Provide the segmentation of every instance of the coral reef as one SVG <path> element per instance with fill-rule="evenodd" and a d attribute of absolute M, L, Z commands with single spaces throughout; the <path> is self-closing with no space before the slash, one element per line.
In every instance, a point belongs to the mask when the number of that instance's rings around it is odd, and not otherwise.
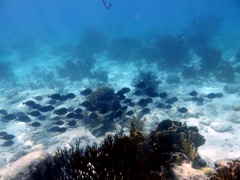
<path fill-rule="evenodd" d="M 57 73 L 59 77 L 64 78 L 69 78 L 69 80 L 76 81 L 78 81 L 84 78 L 90 78 L 92 77 L 92 73 L 91 70 L 94 66 L 95 60 L 92 56 L 89 56 L 82 59 L 79 59 L 75 61 L 70 59 L 65 61 L 62 66 L 58 66 L 57 69 Z"/>
<path fill-rule="evenodd" d="M 75 48 L 73 51 L 73 52 L 72 56 L 76 58 L 84 58 L 97 54 L 104 52 L 108 45 L 107 42 L 106 38 L 104 33 L 92 27 L 84 30 L 81 38 L 80 39 L 79 43 Z"/>
<path fill-rule="evenodd" d="M 210 176 L 210 180 L 223 180 L 221 179 L 235 180 L 240 179 L 240 160 L 238 159 L 234 159 L 236 160 L 230 160 L 225 164 L 220 162 L 215 163 L 216 168 L 214 173 Z"/>
<path fill-rule="evenodd" d="M 190 57 L 189 48 L 184 39 L 182 36 L 166 35 L 168 36 L 164 36 L 158 40 L 157 41 L 155 44 L 155 48 L 158 49 L 160 57 L 158 57 L 164 60 L 162 61 L 161 62 L 160 60 L 159 65 L 173 68 L 181 66 L 180 67 L 185 63 L 187 63 L 190 59 Z"/>
<path fill-rule="evenodd" d="M 221 82 L 229 83 L 233 83 L 234 82 L 236 77 L 234 69 L 230 63 L 223 63 L 219 65 L 216 70 L 214 74 L 217 80 Z"/>
<path fill-rule="evenodd" d="M 131 61 L 132 56 L 134 55 L 136 50 L 140 47 L 141 47 L 141 44 L 137 39 L 128 37 L 122 37 L 120 38 L 115 38 L 111 40 L 108 51 L 107 50 L 107 55 L 110 59 L 111 60 L 116 61 L 127 62 Z"/>
<path fill-rule="evenodd" d="M 173 176 L 171 168 L 175 160 L 174 153 L 183 151 L 191 159 L 198 157 L 197 152 L 197 148 L 204 143 L 204 138 L 198 134 L 198 131 L 196 127 L 188 127 L 180 122 L 168 120 L 163 120 L 158 126 L 156 130 L 146 137 L 141 133 L 133 123 L 131 123 L 130 136 L 107 136 L 99 146 L 95 145 L 86 147 L 85 150 L 80 149 L 80 141 L 76 141 L 76 144 L 71 146 L 70 149 L 58 149 L 53 156 L 54 165 L 52 169 L 56 179 L 165 179 L 172 178 Z"/>
<path fill-rule="evenodd" d="M 157 90 L 158 87 L 161 82 L 158 78 L 153 72 L 149 71 L 146 72 L 141 70 L 139 71 L 137 76 L 133 78 L 132 82 L 133 86 L 138 87 L 136 86 L 140 83 L 144 83 L 145 88 L 154 88 L 152 89 Z"/>

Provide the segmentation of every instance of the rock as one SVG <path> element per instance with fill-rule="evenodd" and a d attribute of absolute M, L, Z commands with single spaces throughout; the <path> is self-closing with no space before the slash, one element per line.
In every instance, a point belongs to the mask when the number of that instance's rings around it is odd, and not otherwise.
<path fill-rule="evenodd" d="M 224 91 L 229 94 L 234 94 L 238 92 L 239 92 L 240 87 L 235 85 L 225 85 L 224 87 Z"/>
<path fill-rule="evenodd" d="M 232 126 L 230 125 L 224 124 L 221 122 L 214 122 L 210 124 L 210 127 L 217 132 L 227 132 L 232 130 Z"/>
<path fill-rule="evenodd" d="M 52 166 L 52 160 L 51 155 L 44 151 L 36 151 L 28 154 L 22 157 L 16 161 L 11 164 L 6 170 L 4 176 L 3 174 L 2 180 L 14 180 L 18 179 L 25 180 L 32 180 L 36 179 L 35 177 L 37 174 L 37 177 L 44 180 L 44 179 L 48 179 L 49 173 L 47 173 L 48 167 Z"/>

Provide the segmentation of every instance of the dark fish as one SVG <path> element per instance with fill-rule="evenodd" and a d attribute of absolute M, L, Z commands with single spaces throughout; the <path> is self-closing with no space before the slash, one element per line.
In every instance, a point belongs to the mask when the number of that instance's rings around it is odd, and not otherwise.
<path fill-rule="evenodd" d="M 55 116 L 51 119 L 55 121 L 56 119 L 56 121 L 61 119 L 61 117 L 59 116 Z"/>
<path fill-rule="evenodd" d="M 0 114 L 4 116 L 8 114 L 6 110 L 2 109 L 0 110 Z"/>
<path fill-rule="evenodd" d="M 91 106 L 87 108 L 85 108 L 89 111 L 96 111 L 97 109 L 97 107 L 92 105 L 93 106 Z"/>
<path fill-rule="evenodd" d="M 61 97 L 61 95 L 56 93 L 57 94 L 53 94 L 49 96 L 48 97 L 55 100 L 59 100 Z"/>
<path fill-rule="evenodd" d="M 65 95 L 61 95 L 63 96 L 60 96 L 59 101 L 65 101 L 69 98 Z"/>
<path fill-rule="evenodd" d="M 63 115 L 67 113 L 68 112 L 67 108 L 59 108 L 61 109 L 56 109 L 54 112 L 54 114 L 61 115 Z"/>
<path fill-rule="evenodd" d="M 64 123 L 64 122 L 60 120 L 56 122 L 53 124 L 59 125 L 63 125 Z"/>
<path fill-rule="evenodd" d="M 73 99 L 77 96 L 73 93 L 69 93 L 65 96 L 69 99 Z"/>
<path fill-rule="evenodd" d="M 140 115 L 144 115 L 150 113 L 150 109 L 149 108 L 145 108 L 143 109 L 142 109 L 140 113 L 142 114 Z"/>
<path fill-rule="evenodd" d="M 156 107 L 159 109 L 164 108 L 165 104 L 161 103 L 158 103 Z"/>
<path fill-rule="evenodd" d="M 5 135 L 7 135 L 7 132 L 3 131 L 0 131 L 0 138 Z"/>
<path fill-rule="evenodd" d="M 131 107 L 135 106 L 135 102 L 132 102 L 127 105 Z"/>
<path fill-rule="evenodd" d="M 60 128 L 58 127 L 60 126 L 54 126 L 50 128 L 49 131 L 52 132 L 58 132 Z"/>
<path fill-rule="evenodd" d="M 45 121 L 47 117 L 44 115 L 40 115 L 38 118 L 38 120 L 44 121 L 44 119 Z"/>
<path fill-rule="evenodd" d="M 60 127 L 58 130 L 59 133 L 63 133 L 67 131 L 67 128 L 63 127 Z"/>
<path fill-rule="evenodd" d="M 138 90 L 133 93 L 133 94 L 137 96 L 139 96 L 143 94 L 143 92 L 139 90 Z"/>
<path fill-rule="evenodd" d="M 150 97 L 158 97 L 159 96 L 157 92 L 155 92 L 155 89 L 153 87 L 149 87 L 145 89 L 145 94 Z"/>
<path fill-rule="evenodd" d="M 146 107 L 148 104 L 152 102 L 152 99 L 151 98 L 147 98 L 145 99 L 141 99 L 138 101 L 138 105 L 142 107 Z"/>
<path fill-rule="evenodd" d="M 124 115 L 132 116 L 134 113 L 135 112 L 131 110 L 129 111 Z"/>
<path fill-rule="evenodd" d="M 15 138 L 15 135 L 9 134 L 2 136 L 2 139 L 7 140 L 11 140 Z"/>
<path fill-rule="evenodd" d="M 71 112 L 72 113 L 68 113 L 66 116 L 66 118 L 70 119 L 71 118 L 75 118 L 75 114 Z"/>
<path fill-rule="evenodd" d="M 171 109 L 172 107 L 172 105 L 168 104 L 167 106 L 166 104 L 164 108 L 167 109 Z"/>
<path fill-rule="evenodd" d="M 188 109 L 184 107 L 182 107 L 177 110 L 181 113 L 187 113 L 188 111 Z"/>
<path fill-rule="evenodd" d="M 74 110 L 74 113 L 79 114 L 83 112 L 84 111 L 80 108 L 78 108 Z"/>
<path fill-rule="evenodd" d="M 23 102 L 23 104 L 29 106 L 27 107 L 31 107 L 35 105 L 36 103 L 34 101 L 30 100 L 29 101 Z"/>
<path fill-rule="evenodd" d="M 121 103 L 120 105 L 120 101 L 117 100 L 113 102 L 112 105 L 112 111 L 117 111 L 122 108 Z"/>
<path fill-rule="evenodd" d="M 48 106 L 43 106 L 38 110 L 42 112 L 46 112 L 53 111 L 55 108 L 51 105 L 46 105 Z"/>
<path fill-rule="evenodd" d="M 33 109 L 37 109 L 41 108 L 41 105 L 40 104 L 36 104 L 31 107 Z"/>
<path fill-rule="evenodd" d="M 17 117 L 13 114 L 7 114 L 7 115 L 3 117 L 5 119 L 10 121 L 11 120 L 17 119 L 15 118 Z"/>
<path fill-rule="evenodd" d="M 77 124 L 75 120 L 73 120 L 69 122 L 66 124 L 69 126 L 75 126 Z"/>
<path fill-rule="evenodd" d="M 126 98 L 123 102 L 123 103 L 128 104 L 132 102 L 132 99 Z"/>
<path fill-rule="evenodd" d="M 85 101 L 80 104 L 80 105 L 86 108 L 90 107 L 91 105 L 92 107 L 92 103 L 88 101 Z"/>
<path fill-rule="evenodd" d="M 28 114 L 34 117 L 37 117 L 41 115 L 42 114 L 38 111 L 33 111 Z"/>
<path fill-rule="evenodd" d="M 92 90 L 88 88 L 80 92 L 81 95 L 86 96 L 91 94 L 92 92 Z"/>
<path fill-rule="evenodd" d="M 169 99 L 166 101 L 166 103 L 171 104 L 172 104 L 178 101 L 178 98 L 177 97 L 173 97 Z"/>
<path fill-rule="evenodd" d="M 70 112 L 74 111 L 75 108 L 71 106 L 72 107 L 68 107 L 67 109 L 69 113 Z"/>
<path fill-rule="evenodd" d="M 140 82 L 139 82 L 134 86 L 137 88 L 145 88 L 146 86 L 146 84 L 142 81 Z"/>
<path fill-rule="evenodd" d="M 206 97 L 210 99 L 212 99 L 216 98 L 216 94 L 214 93 L 209 93 Z"/>
<path fill-rule="evenodd" d="M 44 100 L 43 99 L 43 97 L 41 96 L 37 96 L 33 98 L 38 101 Z"/>
<path fill-rule="evenodd" d="M 47 103 L 51 105 L 54 105 L 58 102 L 54 99 L 52 99 L 47 102 Z"/>
<path fill-rule="evenodd" d="M 126 97 L 127 96 L 121 95 L 117 98 L 120 100 L 124 100 Z"/>
<path fill-rule="evenodd" d="M 116 94 L 120 96 L 130 92 L 131 91 L 130 88 L 125 87 L 123 88 L 116 93 Z"/>
<path fill-rule="evenodd" d="M 204 102 L 204 98 L 197 98 L 196 102 L 197 101 L 199 103 L 203 103 Z"/>
<path fill-rule="evenodd" d="M 163 92 L 159 94 L 159 97 L 164 98 L 165 98 L 169 95 L 165 92 Z"/>
<path fill-rule="evenodd" d="M 223 94 L 221 93 L 216 93 L 216 97 L 218 98 L 222 98 L 223 96 Z"/>
<path fill-rule="evenodd" d="M 8 147 L 14 144 L 14 142 L 10 140 L 6 141 L 0 146 Z"/>
<path fill-rule="evenodd" d="M 31 126 L 36 127 L 40 127 L 42 125 L 38 122 L 33 122 L 31 125 Z"/>
<path fill-rule="evenodd" d="M 123 111 L 126 111 L 128 108 L 128 106 L 124 106 L 120 109 Z"/>
<path fill-rule="evenodd" d="M 199 94 L 195 91 L 192 91 L 188 94 L 191 96 L 197 96 Z"/>
<path fill-rule="evenodd" d="M 18 119 L 17 120 L 21 122 L 27 122 L 25 123 L 31 122 L 31 119 L 26 115 L 18 117 Z"/>
<path fill-rule="evenodd" d="M 84 115 L 80 114 L 75 114 L 74 117 L 74 119 L 78 119 L 79 120 L 84 118 Z"/>
<path fill-rule="evenodd" d="M 92 112 L 91 114 L 90 112 L 89 118 L 93 120 L 95 120 L 99 117 L 98 116 L 96 113 Z"/>

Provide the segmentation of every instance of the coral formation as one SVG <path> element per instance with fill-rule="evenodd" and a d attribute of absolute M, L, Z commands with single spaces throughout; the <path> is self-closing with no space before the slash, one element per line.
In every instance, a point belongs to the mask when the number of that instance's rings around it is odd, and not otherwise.
<path fill-rule="evenodd" d="M 240 160 L 238 159 L 234 159 L 236 160 L 229 160 L 226 165 L 224 165 L 221 163 L 215 164 L 216 168 L 214 173 L 210 176 L 210 180 L 223 180 L 221 179 L 235 180 L 240 179 Z"/>
<path fill-rule="evenodd" d="M 159 63 L 161 66 L 163 65 L 167 67 L 172 67 L 170 68 L 177 67 L 182 66 L 182 65 L 190 60 L 190 57 L 189 48 L 184 39 L 182 36 L 178 36 L 168 35 L 169 36 L 164 36 L 158 40 L 157 41 L 155 45 L 155 48 L 158 49 L 160 57 L 159 58 L 163 59 L 163 62 L 159 62 Z"/>
<path fill-rule="evenodd" d="M 196 127 L 188 127 L 179 122 L 168 120 L 163 120 L 158 126 L 156 130 L 146 137 L 141 133 L 132 122 L 131 125 L 130 136 L 107 136 L 102 143 L 98 147 L 97 145 L 89 146 L 83 151 L 80 147 L 80 141 L 76 141 L 75 147 L 73 144 L 70 149 L 58 149 L 53 156 L 54 166 L 52 167 L 52 171 L 56 179 L 165 179 L 173 177 L 171 167 L 175 160 L 174 156 L 174 152 L 179 152 L 184 151 L 191 160 L 198 156 L 197 153 L 197 148 L 204 143 L 204 138 L 198 134 L 198 131 Z"/>

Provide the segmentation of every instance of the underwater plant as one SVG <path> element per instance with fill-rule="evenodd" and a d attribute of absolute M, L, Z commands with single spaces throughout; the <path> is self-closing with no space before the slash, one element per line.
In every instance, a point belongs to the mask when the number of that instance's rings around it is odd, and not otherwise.
<path fill-rule="evenodd" d="M 84 58 L 76 60 L 77 61 L 72 60 L 68 60 L 64 61 L 63 65 L 57 67 L 57 73 L 59 77 L 64 78 L 69 78 L 69 80 L 74 81 L 78 81 L 84 78 L 90 78 L 92 77 L 92 73 L 91 70 L 94 66 L 95 62 L 95 59 L 91 56 L 89 56 Z"/>
<path fill-rule="evenodd" d="M 73 52 L 72 56 L 76 58 L 80 58 L 80 59 L 91 56 L 95 54 L 99 54 L 103 52 L 107 47 L 107 40 L 104 33 L 97 29 L 92 27 L 84 30 L 81 38 L 78 44 L 73 51 Z"/>
<path fill-rule="evenodd" d="M 162 36 L 161 38 L 157 40 L 155 44 L 155 48 L 158 50 L 160 57 L 163 61 L 161 61 L 157 64 L 172 68 L 181 66 L 180 67 L 185 63 L 187 63 L 190 59 L 189 47 L 188 46 L 185 41 L 183 37 L 178 35 L 165 35 L 167 36 Z"/>
<path fill-rule="evenodd" d="M 197 148 L 203 144 L 205 140 L 198 132 L 197 127 L 188 127 L 180 122 L 168 120 L 163 120 L 158 126 L 156 130 L 151 133 L 147 136 L 144 136 L 136 127 L 133 122 L 131 123 L 130 136 L 122 135 L 124 136 L 107 136 L 100 145 L 87 146 L 84 150 L 80 148 L 80 140 L 76 141 L 75 145 L 71 145 L 70 149 L 64 148 L 58 148 L 53 157 L 54 164 L 52 170 L 55 179 L 164 179 L 173 178 L 173 174 L 171 168 L 176 159 L 175 154 L 177 152 L 181 153 L 182 152 L 192 161 L 198 157 Z"/>

